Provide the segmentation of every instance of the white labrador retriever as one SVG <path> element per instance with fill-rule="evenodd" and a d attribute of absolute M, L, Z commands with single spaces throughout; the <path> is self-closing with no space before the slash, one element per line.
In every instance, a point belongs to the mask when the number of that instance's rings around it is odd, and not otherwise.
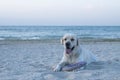
<path fill-rule="evenodd" d="M 79 42 L 76 35 L 72 34 L 66 34 L 66 36 L 65 34 L 61 40 L 61 42 L 64 46 L 64 50 L 63 57 L 61 61 L 59 63 L 54 69 L 54 71 L 60 71 L 62 67 L 63 67 L 67 64 L 71 64 L 74 63 L 72 64 L 79 62 L 86 62 L 88 64 L 92 62 L 95 62 L 96 61 L 96 57 L 91 53 L 88 51 L 84 49 L 80 46 L 79 47 Z"/>

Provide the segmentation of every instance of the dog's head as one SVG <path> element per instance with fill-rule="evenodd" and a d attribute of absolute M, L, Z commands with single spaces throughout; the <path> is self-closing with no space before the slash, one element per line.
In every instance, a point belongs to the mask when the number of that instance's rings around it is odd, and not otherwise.
<path fill-rule="evenodd" d="M 66 53 L 69 54 L 79 45 L 79 43 L 76 35 L 72 34 L 65 34 L 61 40 L 61 42 L 64 46 Z"/>

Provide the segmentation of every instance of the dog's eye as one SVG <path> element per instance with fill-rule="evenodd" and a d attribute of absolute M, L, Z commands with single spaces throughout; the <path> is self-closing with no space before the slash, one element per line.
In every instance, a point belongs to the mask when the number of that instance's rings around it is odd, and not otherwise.
<path fill-rule="evenodd" d="M 74 41 L 73 37 L 71 40 L 72 41 Z"/>

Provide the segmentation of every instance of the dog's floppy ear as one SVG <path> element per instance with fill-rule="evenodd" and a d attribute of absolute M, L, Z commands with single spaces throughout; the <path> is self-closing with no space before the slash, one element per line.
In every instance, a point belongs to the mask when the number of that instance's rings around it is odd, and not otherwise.
<path fill-rule="evenodd" d="M 77 38 L 77 46 L 79 46 L 79 40 Z"/>
<path fill-rule="evenodd" d="M 63 39 L 62 37 L 60 41 L 63 46 Z"/>

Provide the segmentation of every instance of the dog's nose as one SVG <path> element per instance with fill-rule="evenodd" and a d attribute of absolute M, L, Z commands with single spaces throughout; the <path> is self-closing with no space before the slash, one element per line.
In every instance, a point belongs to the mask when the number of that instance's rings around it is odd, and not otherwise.
<path fill-rule="evenodd" d="M 66 47 L 69 47 L 70 46 L 70 42 L 67 42 L 66 45 Z"/>

